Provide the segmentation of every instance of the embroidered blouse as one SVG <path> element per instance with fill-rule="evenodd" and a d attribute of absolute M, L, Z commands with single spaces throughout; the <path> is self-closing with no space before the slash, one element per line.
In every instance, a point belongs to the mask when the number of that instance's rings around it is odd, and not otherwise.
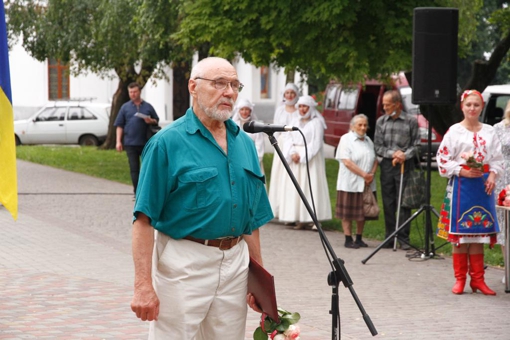
<path fill-rule="evenodd" d="M 439 174 L 443 177 L 450 177 L 459 175 L 462 165 L 467 162 L 460 156 L 464 153 L 472 152 L 477 161 L 490 166 L 490 171 L 495 172 L 497 176 L 503 172 L 504 159 L 501 150 L 501 143 L 495 132 L 494 127 L 484 123 L 480 131 L 476 132 L 469 131 L 459 123 L 451 126 L 445 135 L 437 153 L 437 159 Z"/>

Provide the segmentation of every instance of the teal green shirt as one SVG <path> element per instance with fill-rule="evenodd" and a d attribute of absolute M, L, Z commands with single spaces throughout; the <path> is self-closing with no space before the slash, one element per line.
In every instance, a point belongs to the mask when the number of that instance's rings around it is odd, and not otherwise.
<path fill-rule="evenodd" d="M 142 164 L 136 196 L 134 211 L 134 220 L 140 211 L 149 217 L 154 228 L 177 240 L 186 236 L 206 239 L 215 239 L 221 237 L 248 234 L 274 218 L 264 186 L 265 179 L 261 172 L 254 142 L 230 119 L 226 121 L 228 153 L 225 153 L 190 108 L 184 116 L 159 132 L 149 140 L 142 154 Z"/>

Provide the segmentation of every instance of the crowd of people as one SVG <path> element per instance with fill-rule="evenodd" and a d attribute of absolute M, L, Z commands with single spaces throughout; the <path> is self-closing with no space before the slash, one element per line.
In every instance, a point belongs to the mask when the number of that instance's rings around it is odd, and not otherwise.
<path fill-rule="evenodd" d="M 253 103 L 246 99 L 236 100 L 244 85 L 239 82 L 235 68 L 225 59 L 212 57 L 201 60 L 193 67 L 188 86 L 193 102 L 184 116 L 151 138 L 138 138 L 144 143 L 140 173 L 131 168 L 136 197 L 133 213 L 133 256 L 135 268 L 135 288 L 131 308 L 139 319 L 151 322 L 149 338 L 202 339 L 239 339 L 244 337 L 247 306 L 261 313 L 255 297 L 246 289 L 250 260 L 263 265 L 260 243 L 259 228 L 273 219 L 293 225 L 295 229 L 317 228 L 284 166 L 286 162 L 319 221 L 331 220 L 332 213 L 324 155 L 324 133 L 327 123 L 316 108 L 317 102 L 309 95 L 300 95 L 296 84 L 286 84 L 283 103 L 275 112 L 274 123 L 299 128 L 288 132 L 274 133 L 282 151 L 283 159 L 274 156 L 270 184 L 266 189 L 263 166 L 264 138 L 263 133 L 247 134 L 241 131 L 245 123 L 257 120 Z M 462 93 L 461 106 L 465 119 L 451 127 L 444 137 L 437 156 L 440 176 L 449 178 L 437 234 L 452 243 L 455 283 L 452 293 L 463 294 L 467 272 L 471 276 L 470 287 L 487 295 L 496 295 L 484 282 L 484 244 L 502 243 L 501 216 L 497 216 L 494 194 L 508 183 L 505 161 L 510 155 L 510 103 L 502 122 L 494 127 L 478 122 L 484 103 L 480 92 L 470 90 Z M 413 167 L 420 140 L 416 118 L 404 112 L 399 91 L 387 91 L 383 97 L 384 115 L 378 118 L 373 142 L 367 135 L 369 120 L 365 114 L 354 115 L 350 123 L 350 131 L 341 137 L 334 158 L 339 161 L 335 215 L 341 222 L 345 237 L 345 248 L 356 249 L 367 246 L 362 237 L 366 220 L 379 218 L 365 216 L 364 193 L 376 197 L 376 172 L 379 166 L 386 237 L 395 231 L 398 213 L 402 224 L 410 216 L 410 209 L 398 208 L 396 199 Z M 118 129 L 117 150 L 130 148 L 132 125 L 141 130 L 158 121 L 157 115 L 140 97 L 139 86 L 133 86 L 131 99 L 116 122 Z M 401 249 L 409 248 L 409 228 L 403 228 L 398 235 Z M 134 156 L 128 154 L 129 161 L 135 165 Z M 352 228 L 353 220 L 356 224 L 355 239 Z"/>

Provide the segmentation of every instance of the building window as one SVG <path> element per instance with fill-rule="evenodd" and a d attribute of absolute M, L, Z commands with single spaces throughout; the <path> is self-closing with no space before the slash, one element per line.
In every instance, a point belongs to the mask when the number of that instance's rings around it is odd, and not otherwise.
<path fill-rule="evenodd" d="M 48 86 L 49 92 L 48 94 L 49 100 L 65 99 L 69 99 L 70 88 L 69 83 L 69 64 L 63 65 L 59 61 L 50 58 L 48 61 Z"/>
<path fill-rule="evenodd" d="M 270 99 L 271 97 L 271 75 L 270 68 L 266 66 L 262 66 L 261 68 L 260 66 L 260 75 L 261 85 L 260 98 L 266 99 Z"/>

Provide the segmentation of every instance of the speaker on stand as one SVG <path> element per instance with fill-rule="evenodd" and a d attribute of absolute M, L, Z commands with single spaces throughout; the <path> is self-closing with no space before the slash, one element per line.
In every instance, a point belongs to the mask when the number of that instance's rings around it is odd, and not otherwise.
<path fill-rule="evenodd" d="M 414 12 L 413 33 L 413 54 L 412 101 L 416 104 L 442 105 L 454 104 L 457 100 L 458 16 L 458 8 L 415 8 Z M 425 213 L 425 245 L 422 257 L 434 257 L 436 249 L 434 243 L 434 234 L 432 229 L 431 212 L 439 218 L 439 214 L 430 203 L 431 171 L 431 140 L 432 128 L 429 122 L 428 128 L 426 179 L 426 204 L 419 209 Z M 429 117 L 425 118 L 430 122 Z"/>

